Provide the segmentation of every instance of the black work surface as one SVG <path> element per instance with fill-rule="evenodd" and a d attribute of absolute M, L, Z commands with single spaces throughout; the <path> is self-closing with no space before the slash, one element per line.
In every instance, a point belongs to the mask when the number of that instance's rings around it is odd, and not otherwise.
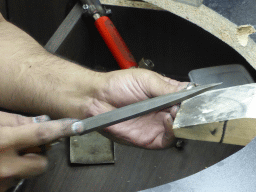
<path fill-rule="evenodd" d="M 116 144 L 116 157 L 117 159 L 115 164 L 101 165 L 70 165 L 69 160 L 69 149 L 68 142 L 63 142 L 52 147 L 48 154 L 50 161 L 49 169 L 45 174 L 33 179 L 27 180 L 23 188 L 25 192 L 38 191 L 47 192 L 52 191 L 71 192 L 69 191 L 82 192 L 88 192 L 92 191 L 99 192 L 105 192 L 136 191 L 153 187 L 173 181 L 190 175 L 206 168 L 225 158 L 243 147 L 239 146 L 229 145 L 224 144 L 196 141 L 186 141 L 187 143 L 182 151 L 173 148 L 162 150 L 147 150 Z"/>

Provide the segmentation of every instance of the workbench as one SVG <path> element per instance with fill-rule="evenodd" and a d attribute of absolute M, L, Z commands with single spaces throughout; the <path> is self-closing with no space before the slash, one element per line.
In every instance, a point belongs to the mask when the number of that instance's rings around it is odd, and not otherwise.
<path fill-rule="evenodd" d="M 241 146 L 188 140 L 182 151 L 175 148 L 160 150 L 148 150 L 116 144 L 116 163 L 100 165 L 70 165 L 69 160 L 69 139 L 65 139 L 65 141 L 55 145 L 48 152 L 50 163 L 49 170 L 44 174 L 35 178 L 27 180 L 22 190 L 27 192 L 36 191 L 87 192 L 91 191 L 104 192 L 137 191 L 154 187 L 180 179 L 203 170 L 227 157 L 241 149 Z M 256 64 L 255 56 L 245 51 L 249 48 L 228 42 L 233 38 L 222 39 L 205 31 L 204 27 L 195 22 L 193 13 L 183 19 L 179 14 L 186 15 L 177 9 L 171 13 L 141 2 L 113 1 L 104 1 L 107 7 L 112 9 L 113 14 L 111 18 L 137 61 L 143 57 L 150 58 L 156 65 L 155 71 L 184 82 L 188 80 L 187 73 L 193 69 L 212 66 L 239 63 L 246 67 L 255 80 L 256 74 L 254 68 Z M 74 3 L 68 0 L 58 1 L 44 1 L 36 0 L 16 2 L 9 0 L 7 6 L 5 1 L 0 0 L 0 8 L 9 20 L 29 33 L 39 42 L 44 45 L 63 20 Z M 95 69 L 114 70 L 118 69 L 115 62 L 101 38 L 94 27 L 92 22 L 87 17 L 77 23 L 77 25 L 65 42 L 63 47 L 58 51 L 60 55 L 79 63 Z M 251 18 L 252 14 L 248 14 L 248 10 L 255 11 L 255 7 L 251 6 L 254 0 L 249 0 L 244 4 L 240 1 L 232 2 L 224 0 L 222 6 L 213 0 L 205 0 L 204 4 L 222 15 L 238 25 L 247 24 L 256 25 Z M 253 47 L 256 40 L 256 35 L 252 35 L 248 45 Z M 239 15 L 247 15 L 238 19 L 237 14 L 233 12 L 239 4 Z M 196 10 L 197 9 L 180 4 L 177 7 Z"/>

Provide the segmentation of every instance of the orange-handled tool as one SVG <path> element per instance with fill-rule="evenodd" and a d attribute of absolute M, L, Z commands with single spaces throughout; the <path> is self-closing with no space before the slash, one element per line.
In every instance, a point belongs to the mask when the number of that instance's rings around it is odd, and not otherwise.
<path fill-rule="evenodd" d="M 119 33 L 111 20 L 107 16 L 104 16 L 97 18 L 95 22 L 95 25 L 106 44 L 117 62 L 121 69 L 128 69 L 132 67 L 138 67 L 137 63 L 126 45 L 124 41 Z"/>
<path fill-rule="evenodd" d="M 123 39 L 117 30 L 113 23 L 108 16 L 108 12 L 112 12 L 108 9 L 103 8 L 99 0 L 81 0 L 83 9 L 86 14 L 93 17 L 95 20 L 95 25 L 106 44 L 109 49 L 117 62 L 121 69 L 128 69 L 132 67 L 138 67 L 138 65 L 133 56 L 126 45 Z"/>

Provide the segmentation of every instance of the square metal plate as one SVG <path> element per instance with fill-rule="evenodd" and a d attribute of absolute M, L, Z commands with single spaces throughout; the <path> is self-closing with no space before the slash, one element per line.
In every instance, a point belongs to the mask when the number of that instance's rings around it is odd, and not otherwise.
<path fill-rule="evenodd" d="M 110 140 L 97 132 L 92 132 L 90 133 L 85 135 L 79 136 L 74 136 L 70 138 L 70 159 L 71 163 L 86 164 L 98 164 L 113 163 L 115 162 L 114 147 L 114 143 Z"/>

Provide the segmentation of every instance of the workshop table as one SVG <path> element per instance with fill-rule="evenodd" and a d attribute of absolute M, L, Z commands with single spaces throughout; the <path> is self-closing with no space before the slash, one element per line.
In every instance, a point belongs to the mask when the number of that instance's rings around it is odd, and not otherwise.
<path fill-rule="evenodd" d="M 44 174 L 35 178 L 27 180 L 23 188 L 25 192 L 29 192 L 33 191 L 44 192 L 56 191 L 67 192 L 73 191 L 78 192 L 88 192 L 92 191 L 97 192 L 117 192 L 124 191 L 128 192 L 137 191 L 150 188 L 183 178 L 202 170 L 216 163 L 234 153 L 242 148 L 241 146 L 223 144 L 188 140 L 183 150 L 179 150 L 175 148 L 171 148 L 162 150 L 149 150 L 116 144 L 116 164 L 90 165 L 80 165 L 76 164 L 72 165 L 69 162 L 69 143 L 67 138 L 66 141 L 60 143 L 53 146 L 51 150 L 47 152 L 49 157 L 50 163 L 48 171 Z"/>

